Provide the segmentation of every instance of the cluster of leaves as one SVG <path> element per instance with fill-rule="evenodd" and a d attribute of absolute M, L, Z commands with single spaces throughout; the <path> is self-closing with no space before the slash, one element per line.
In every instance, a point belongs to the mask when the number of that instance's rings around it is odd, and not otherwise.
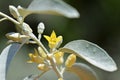
<path fill-rule="evenodd" d="M 54 31 L 51 35 L 51 37 L 45 36 L 44 36 L 47 40 L 49 45 L 50 51 L 47 50 L 43 45 L 40 40 L 41 38 L 41 34 L 43 33 L 44 29 L 44 25 L 40 23 L 38 26 L 38 38 L 33 34 L 32 30 L 28 24 L 24 22 L 24 18 L 30 14 L 34 13 L 45 14 L 53 14 L 62 15 L 69 18 L 75 18 L 79 17 L 79 14 L 76 9 L 67 4 L 61 0 L 33 0 L 30 5 L 26 8 L 19 6 L 17 8 L 11 5 L 12 6 L 9 6 L 10 13 L 12 14 L 15 19 L 12 18 L 1 12 L 0 13 L 1 17 L 2 15 L 3 17 L 0 21 L 6 20 L 10 20 L 11 21 L 16 25 L 17 25 L 18 31 L 20 33 L 10 33 L 6 34 L 7 38 L 10 39 L 10 43 L 2 52 L 0 56 L 0 80 L 6 80 L 6 76 L 9 65 L 12 59 L 22 46 L 27 43 L 28 44 L 37 44 L 39 49 L 35 50 L 35 54 L 29 54 L 31 60 L 28 62 L 34 62 L 39 63 L 38 66 L 39 69 L 44 71 L 45 72 L 50 69 L 52 68 L 56 73 L 58 76 L 58 80 L 62 80 L 64 79 L 63 74 L 64 71 L 70 71 L 75 73 L 83 80 L 97 80 L 97 77 L 93 70 L 88 66 L 86 64 L 80 63 L 75 63 L 76 57 L 77 56 L 85 60 L 95 66 L 106 71 L 110 71 L 111 72 L 117 70 L 117 67 L 115 63 L 112 58 L 108 55 L 106 51 L 101 48 L 97 45 L 88 41 L 84 40 L 75 40 L 68 43 L 64 46 L 65 47 L 59 48 L 59 47 L 62 42 L 62 37 L 60 37 L 56 38 L 56 35 Z M 70 53 L 70 55 L 68 58 L 65 63 L 64 62 L 63 57 L 63 53 Z M 48 62 L 50 66 L 51 67 L 44 68 L 45 63 L 41 65 L 44 61 Z M 34 77 L 30 76 L 32 77 L 27 77 L 23 80 L 30 80 L 28 79 L 35 80 L 38 76 Z M 65 64 L 65 65 L 64 69 L 57 65 L 59 65 L 60 63 L 63 67 L 63 64 Z M 40 54 L 41 52 L 42 49 L 42 54 Z M 42 59 L 40 58 L 42 55 Z M 60 69 L 57 68 L 59 67 Z M 40 53 L 39 51 L 40 49 Z M 51 54 L 52 52 L 52 56 Z M 61 73 L 60 71 L 61 69 Z"/>

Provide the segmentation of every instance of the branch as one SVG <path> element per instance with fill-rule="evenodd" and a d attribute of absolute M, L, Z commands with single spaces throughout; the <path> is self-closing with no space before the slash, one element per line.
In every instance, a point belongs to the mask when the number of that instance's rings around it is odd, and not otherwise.
<path fill-rule="evenodd" d="M 5 14 L 1 12 L 0 11 L 0 15 L 4 17 L 3 20 L 0 21 L 6 20 L 5 19 L 5 18 L 16 24 L 21 24 L 19 22 Z"/>

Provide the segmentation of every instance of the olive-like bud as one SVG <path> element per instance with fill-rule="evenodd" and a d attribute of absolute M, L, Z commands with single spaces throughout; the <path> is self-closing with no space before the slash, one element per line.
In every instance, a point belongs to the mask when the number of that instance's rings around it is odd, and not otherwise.
<path fill-rule="evenodd" d="M 17 19 L 17 17 L 18 19 L 20 15 L 16 7 L 12 5 L 10 5 L 9 8 L 9 10 L 13 17 Z"/>
<path fill-rule="evenodd" d="M 76 55 L 74 54 L 70 54 L 67 59 L 65 63 L 65 66 L 68 67 L 72 67 L 73 63 L 74 64 L 76 60 Z"/>
<path fill-rule="evenodd" d="M 55 59 L 57 64 L 62 64 L 64 61 L 64 57 L 63 59 L 64 53 L 62 52 L 56 52 L 54 55 Z"/>

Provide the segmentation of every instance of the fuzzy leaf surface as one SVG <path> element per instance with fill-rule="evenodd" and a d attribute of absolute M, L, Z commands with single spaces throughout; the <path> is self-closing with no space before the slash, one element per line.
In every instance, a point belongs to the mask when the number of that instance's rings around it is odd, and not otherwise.
<path fill-rule="evenodd" d="M 86 64 L 80 63 L 75 63 L 72 67 L 67 69 L 67 71 L 73 72 L 74 73 L 78 75 L 80 79 L 81 80 L 98 80 L 98 78 L 96 74 L 93 69 L 92 69 L 88 66 Z"/>
<path fill-rule="evenodd" d="M 6 74 L 10 63 L 12 59 L 18 51 L 20 48 L 21 47 L 19 43 L 13 43 L 9 45 L 5 48 L 4 49 L 2 52 L 0 56 L 0 80 L 6 80 Z"/>
<path fill-rule="evenodd" d="M 30 14 L 34 13 L 43 14 L 47 14 L 60 15 L 70 18 L 78 18 L 80 15 L 78 11 L 74 8 L 68 4 L 66 3 L 62 0 L 33 0 L 30 4 L 27 9 L 18 9 L 18 10 L 22 15 L 24 17 Z"/>
<path fill-rule="evenodd" d="M 64 76 L 64 80 L 98 80 L 98 78 L 96 74 L 93 69 L 92 69 L 88 66 L 86 64 L 80 63 L 76 63 L 70 68 L 66 68 L 65 72 L 63 76 Z M 43 80 L 49 79 L 48 80 L 50 79 L 51 80 L 57 80 L 57 76 L 54 75 L 56 75 L 53 70 L 51 70 L 47 72 L 38 79 Z M 33 80 L 37 79 L 38 75 L 30 75 L 26 77 L 22 80 Z"/>
<path fill-rule="evenodd" d="M 117 67 L 115 62 L 114 61 L 108 54 L 105 50 L 101 48 L 97 45 L 93 43 L 89 42 L 85 40 L 74 40 L 76 41 L 72 41 L 68 43 L 62 48 L 59 50 L 61 51 L 69 53 L 74 53 L 78 56 L 82 58 L 93 65 L 106 71 L 110 71 L 111 72 L 117 70 Z"/>

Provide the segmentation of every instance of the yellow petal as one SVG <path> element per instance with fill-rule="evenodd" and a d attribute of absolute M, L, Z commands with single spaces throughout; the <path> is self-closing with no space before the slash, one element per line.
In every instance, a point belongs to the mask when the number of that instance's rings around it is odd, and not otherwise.
<path fill-rule="evenodd" d="M 56 47 L 56 43 L 55 42 L 51 42 L 50 41 L 49 46 L 51 49 Z"/>
<path fill-rule="evenodd" d="M 44 35 L 44 37 L 49 43 L 50 41 L 51 38 L 49 36 L 45 35 Z"/>
<path fill-rule="evenodd" d="M 55 30 L 53 30 L 50 37 L 53 39 L 56 39 L 56 33 L 53 31 Z"/>
<path fill-rule="evenodd" d="M 44 59 L 42 57 L 38 56 L 33 56 L 33 60 L 34 62 L 39 64 L 44 62 Z"/>
<path fill-rule="evenodd" d="M 27 61 L 27 63 L 33 63 L 34 62 L 33 55 L 32 53 L 29 53 L 29 56 L 31 60 Z"/>
<path fill-rule="evenodd" d="M 33 54 L 31 53 L 29 53 L 29 57 L 32 58 Z"/>
<path fill-rule="evenodd" d="M 56 37 L 56 34 L 53 30 L 50 36 L 51 37 L 44 35 L 44 36 L 46 40 L 47 40 L 49 44 L 48 44 L 51 49 L 56 48 L 58 48 L 60 44 L 61 44 L 63 39 L 62 36 L 60 36 Z"/>

